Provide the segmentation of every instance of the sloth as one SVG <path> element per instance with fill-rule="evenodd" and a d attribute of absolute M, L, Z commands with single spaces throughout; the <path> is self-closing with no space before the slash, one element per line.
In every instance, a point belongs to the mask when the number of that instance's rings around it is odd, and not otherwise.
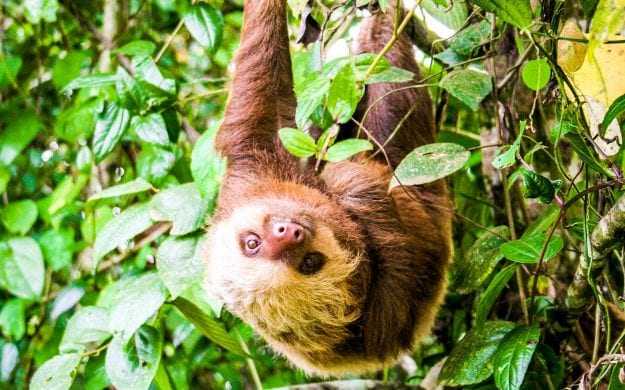
<path fill-rule="evenodd" d="M 416 146 L 434 142 L 436 134 L 430 97 L 424 88 L 409 88 L 416 83 L 381 83 L 368 85 L 354 115 L 378 145 L 385 144 L 384 153 L 361 153 L 345 161 L 325 164 L 320 171 L 289 154 L 280 143 L 276 132 L 283 127 L 294 127 L 296 100 L 293 92 L 285 0 L 247 1 L 244 7 L 244 22 L 231 94 L 222 124 L 216 135 L 215 146 L 228 160 L 215 214 L 208 229 L 205 253 L 207 268 L 206 287 L 223 300 L 228 310 L 248 323 L 268 342 L 272 349 L 309 374 L 336 376 L 373 371 L 395 362 L 403 354 L 411 352 L 421 338 L 429 333 L 446 288 L 446 273 L 451 256 L 451 220 L 448 194 L 444 183 L 440 181 L 425 185 L 388 188 L 394 168 Z M 357 52 L 379 53 L 393 35 L 394 9 L 389 9 L 386 13 L 378 12 L 362 21 Z M 401 34 L 385 56 L 390 63 L 419 75 L 411 41 L 407 34 Z M 359 136 L 356 126 L 345 126 L 340 131 L 347 137 Z"/>

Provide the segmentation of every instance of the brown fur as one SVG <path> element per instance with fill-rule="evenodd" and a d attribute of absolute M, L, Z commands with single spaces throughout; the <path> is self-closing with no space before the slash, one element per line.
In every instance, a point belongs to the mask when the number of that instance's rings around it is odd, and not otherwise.
<path fill-rule="evenodd" d="M 285 0 L 248 1 L 245 6 L 244 24 L 232 94 L 222 126 L 217 135 L 216 147 L 230 160 L 218 202 L 218 209 L 209 232 L 207 248 L 208 286 L 223 299 L 228 309 L 252 325 L 274 349 L 308 372 L 324 375 L 340 375 L 377 369 L 411 350 L 419 339 L 429 331 L 445 290 L 447 265 L 451 256 L 449 214 L 442 210 L 449 205 L 444 183 L 440 182 L 425 186 L 387 189 L 392 174 L 381 154 L 372 160 L 363 154 L 343 162 L 327 164 L 319 176 L 310 168 L 301 168 L 297 160 L 283 149 L 276 137 L 278 128 L 292 125 L 295 105 L 288 47 Z M 364 126 L 383 144 L 406 113 L 413 111 L 385 149 L 394 168 L 409 151 L 422 144 L 434 142 L 435 134 L 429 97 L 425 89 L 410 89 L 390 94 L 374 107 L 364 119 Z M 300 222 L 308 228 L 306 248 L 322 252 L 328 261 L 319 272 L 309 276 L 296 272 L 293 262 L 243 256 L 237 240 L 241 233 L 266 231 L 268 220 L 273 217 Z M 378 52 L 392 35 L 392 12 L 371 17 L 362 23 L 359 50 Z M 392 64 L 417 72 L 409 39 L 402 34 L 387 57 Z M 361 120 L 366 108 L 384 94 L 404 85 L 375 84 L 369 86 L 356 114 Z"/>

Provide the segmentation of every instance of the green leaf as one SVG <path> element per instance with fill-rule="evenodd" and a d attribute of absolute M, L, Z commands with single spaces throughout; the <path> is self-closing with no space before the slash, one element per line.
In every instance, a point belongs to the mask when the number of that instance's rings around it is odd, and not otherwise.
<path fill-rule="evenodd" d="M 540 201 L 544 203 L 550 203 L 554 198 L 556 189 L 560 187 L 562 183 L 561 181 L 552 181 L 537 173 L 523 168 L 521 171 L 526 189 L 524 195 L 525 198 L 539 198 Z"/>
<path fill-rule="evenodd" d="M 466 57 L 460 55 L 451 48 L 448 48 L 443 51 L 434 55 L 434 58 L 448 65 L 455 65 L 460 63 L 466 60 Z"/>
<path fill-rule="evenodd" d="M 7 240 L 8 248 L 3 250 L 0 246 L 0 286 L 5 286 L 5 288 L 15 296 L 27 299 L 38 299 L 42 293 L 44 282 L 44 263 L 42 254 L 38 244 L 35 240 L 29 237 L 17 238 Z"/>
<path fill-rule="evenodd" d="M 496 16 L 520 29 L 528 28 L 532 23 L 532 12 L 529 0 L 510 1 L 492 0 L 471 0 L 472 3 L 477 5 L 486 11 L 494 13 Z"/>
<path fill-rule="evenodd" d="M 244 357 L 248 357 L 248 355 L 241 347 L 237 340 L 229 335 L 223 327 L 217 322 L 211 318 L 204 312 L 191 302 L 178 296 L 172 303 L 184 314 L 187 319 L 192 322 L 199 331 L 216 344 L 231 352 Z"/>
<path fill-rule="evenodd" d="M 165 288 L 159 276 L 156 272 L 150 272 L 142 275 L 133 281 L 123 289 L 117 292 L 113 305 L 110 311 L 109 330 L 114 334 L 115 338 L 129 340 L 135 331 L 151 317 L 152 317 L 165 301 L 167 293 Z"/>
<path fill-rule="evenodd" d="M 521 263 L 527 263 L 532 264 L 539 261 L 540 254 L 548 236 L 544 233 L 540 233 L 518 240 L 511 241 L 502 245 L 500 249 L 505 257 L 510 260 Z M 563 249 L 564 243 L 560 237 L 556 236 L 552 236 L 545 252 L 544 260 L 547 260 L 555 256 Z"/>
<path fill-rule="evenodd" d="M 278 133 L 280 139 L 284 147 L 292 154 L 297 157 L 309 157 L 314 155 L 317 151 L 315 141 L 311 136 L 300 130 L 291 128 L 281 128 Z"/>
<path fill-rule="evenodd" d="M 299 128 L 304 128 L 308 119 L 323 102 L 331 86 L 331 81 L 327 78 L 318 74 L 314 73 L 307 78 L 301 85 L 298 85 L 295 91 L 298 99 L 298 103 L 296 111 L 296 123 Z"/>
<path fill-rule="evenodd" d="M 0 58 L 0 91 L 12 84 L 14 80 L 15 81 L 20 69 L 22 65 L 22 61 L 21 57 L 13 56 L 7 57 Z"/>
<path fill-rule="evenodd" d="M 416 185 L 429 183 L 449 175 L 461 169 L 468 160 L 470 156 L 470 152 L 460 145 L 451 143 L 435 143 L 418 147 L 407 155 L 395 170 L 395 175 L 390 184 L 390 189 L 399 185 Z"/>
<path fill-rule="evenodd" d="M 566 133 L 566 138 L 569 142 L 581 160 L 585 162 L 590 168 L 597 172 L 609 177 L 614 177 L 614 172 L 605 168 L 604 164 L 598 160 L 596 156 L 588 147 L 585 140 L 581 136 L 579 133 L 576 132 Z"/>
<path fill-rule="evenodd" d="M 147 95 L 147 105 L 145 109 L 157 106 L 162 103 L 171 101 L 176 96 L 176 84 L 174 79 L 170 78 L 165 78 L 162 74 L 152 58 L 147 55 L 137 55 L 132 59 L 132 63 L 136 71 L 135 78 L 144 90 Z"/>
<path fill-rule="evenodd" d="M 539 340 L 540 334 L 540 330 L 538 324 L 534 324 L 529 326 L 519 326 L 508 333 L 503 339 L 493 357 L 496 367 L 494 374 L 495 383 L 498 388 L 505 389 L 516 390 L 520 389 L 524 378 Z"/>
<path fill-rule="evenodd" d="M 121 47 L 112 51 L 113 54 L 123 54 L 131 56 L 140 55 L 145 55 L 149 56 L 153 54 L 156 49 L 156 44 L 150 41 L 142 40 L 130 41 L 132 42 L 127 43 Z"/>
<path fill-rule="evenodd" d="M 56 12 L 58 11 L 59 5 L 57 0 L 26 0 L 23 2 L 24 10 L 24 15 L 29 22 L 33 24 L 39 24 L 43 20 L 51 23 L 56 21 Z"/>
<path fill-rule="evenodd" d="M 519 134 L 515 140 L 512 145 L 507 145 L 497 150 L 495 158 L 493 160 L 492 164 L 495 168 L 499 169 L 503 169 L 512 166 L 516 161 L 516 156 L 519 151 L 520 143 L 522 139 L 524 134 L 526 121 L 520 121 L 520 130 Z M 502 151 L 506 148 L 505 152 Z"/>
<path fill-rule="evenodd" d="M 559 214 L 561 209 L 557 203 L 552 204 L 537 217 L 525 230 L 521 239 L 532 236 L 536 234 L 541 233 L 548 229 L 555 221 Z"/>
<path fill-rule="evenodd" d="M 57 230 L 52 229 L 46 231 L 37 239 L 41 248 L 46 261 L 54 271 L 58 271 L 66 267 L 71 263 L 74 251 L 74 247 L 75 243 L 74 238 L 74 230 L 67 228 L 63 229 Z"/>
<path fill-rule="evenodd" d="M 606 113 L 603 120 L 601 124 L 601 129 L 600 134 L 604 135 L 607 129 L 611 122 L 624 112 L 625 112 L 625 95 L 622 95 L 613 102 Z"/>
<path fill-rule="evenodd" d="M 52 215 L 71 203 L 79 196 L 81 191 L 88 181 L 90 176 L 89 174 L 79 174 L 74 183 L 74 178 L 72 175 L 68 175 L 59 183 L 50 196 L 51 200 L 48 206 L 48 213 Z"/>
<path fill-rule="evenodd" d="M 496 235 L 486 231 L 469 249 L 466 254 L 453 264 L 453 289 L 460 294 L 467 294 L 472 292 L 479 288 L 490 275 L 503 256 L 499 248 L 507 241 Z M 510 233 L 507 226 L 498 226 L 491 230 L 502 236 L 509 237 Z"/>
<path fill-rule="evenodd" d="M 470 107 L 473 111 L 477 111 L 480 103 L 492 90 L 492 78 L 486 71 L 475 68 L 466 68 L 452 71 L 448 74 L 440 81 L 439 85 L 446 90 L 452 95 Z"/>
<path fill-rule="evenodd" d="M 119 105 L 126 109 L 135 111 L 140 110 L 138 111 L 146 110 L 148 106 L 147 102 L 149 98 L 148 93 L 135 78 L 130 75 L 123 67 L 119 66 L 117 69 L 117 76 L 116 89 L 119 99 Z"/>
<path fill-rule="evenodd" d="M 511 264 L 503 269 L 493 278 L 488 287 L 480 296 L 475 315 L 475 323 L 478 327 L 485 323 L 493 304 L 505 286 L 515 273 L 518 267 L 518 264 Z"/>
<path fill-rule="evenodd" d="M 0 341 L 1 350 L 0 353 L 0 383 L 10 382 L 9 381 L 13 372 L 17 366 L 20 360 L 19 351 L 17 347 L 14 343 L 4 343 Z"/>
<path fill-rule="evenodd" d="M 52 71 L 52 81 L 57 88 L 61 89 L 79 76 L 83 66 L 90 59 L 86 51 L 71 51 L 63 58 L 55 61 Z"/>
<path fill-rule="evenodd" d="M 16 341 L 20 341 L 26 332 L 25 319 L 25 309 L 26 303 L 23 299 L 15 298 L 4 302 L 1 310 L 0 311 L 0 328 L 4 336 L 9 339 Z"/>
<path fill-rule="evenodd" d="M 97 236 L 93 248 L 93 253 L 94 267 L 96 267 L 100 259 L 117 247 L 127 245 L 128 241 L 151 226 L 154 222 L 150 219 L 148 203 L 133 205 L 111 220 L 104 226 Z"/>
<path fill-rule="evenodd" d="M 54 132 L 60 138 L 72 144 L 78 142 L 87 140 L 93 134 L 97 118 L 104 106 L 103 98 L 91 98 L 83 102 L 77 102 L 67 108 L 60 113 L 54 126 Z"/>
<path fill-rule="evenodd" d="M 113 102 L 107 106 L 103 115 L 99 116 L 96 123 L 93 140 L 93 151 L 96 162 L 102 161 L 114 148 L 118 143 L 128 127 L 130 122 L 130 114 L 128 110 L 120 106 L 118 102 Z"/>
<path fill-rule="evenodd" d="M 35 373 L 30 383 L 30 389 L 35 390 L 66 390 L 70 388 L 74 379 L 78 367 L 81 362 L 82 356 L 82 351 L 74 353 L 58 355 L 49 360 L 40 367 Z"/>
<path fill-rule="evenodd" d="M 104 341 L 112 335 L 108 328 L 109 322 L 109 314 L 107 310 L 103 308 L 95 306 L 88 306 L 82 308 L 76 312 L 74 314 L 67 323 L 59 348 L 60 352 L 70 352 L 80 346 L 86 348 L 99 346 Z"/>
<path fill-rule="evenodd" d="M 503 337 L 514 328 L 514 323 L 503 321 L 493 321 L 485 323 L 482 327 L 471 329 L 466 335 L 453 349 L 444 365 L 439 377 L 439 383 L 446 386 L 460 386 L 473 384 L 482 382 L 492 375 L 494 371 L 494 355 Z"/>
<path fill-rule="evenodd" d="M 161 191 L 155 195 L 149 203 L 149 209 L 150 217 L 155 221 L 170 221 L 174 224 L 169 234 L 176 235 L 184 235 L 195 231 L 204 225 L 206 221 L 208 211 L 211 201 L 201 197 L 195 183 L 187 183 L 178 186 L 174 186 Z"/>
<path fill-rule="evenodd" d="M 6 167 L 2 165 L 0 165 L 0 195 L 2 195 L 6 190 L 7 186 L 11 179 L 11 171 Z"/>
<path fill-rule="evenodd" d="M 488 20 L 483 20 L 478 23 L 471 24 L 466 28 L 458 32 L 451 41 L 450 48 L 462 56 L 470 56 L 474 49 L 488 42 L 490 34 L 491 25 Z"/>
<path fill-rule="evenodd" d="M 109 388 L 111 384 L 106 372 L 105 363 L 105 354 L 103 353 L 90 357 L 84 369 L 83 377 L 85 381 L 85 389 L 94 390 Z"/>
<path fill-rule="evenodd" d="M 6 229 L 11 233 L 22 235 L 25 235 L 32 227 L 37 219 L 38 213 L 37 205 L 33 200 L 28 199 L 9 203 L 1 212 L 2 212 L 0 217 Z"/>
<path fill-rule="evenodd" d="M 132 181 L 121 184 L 107 188 L 92 196 L 88 199 L 87 203 L 91 203 L 97 200 L 117 197 L 127 195 L 139 193 L 150 190 L 152 190 L 155 188 L 149 183 L 141 178 L 137 178 Z"/>
<path fill-rule="evenodd" d="M 161 185 L 169 172 L 174 166 L 176 162 L 176 155 L 168 150 L 162 148 L 158 146 L 150 144 L 144 144 L 136 164 L 137 171 L 141 177 L 157 186 Z"/>
<path fill-rule="evenodd" d="M 162 281 L 168 289 L 174 299 L 179 295 L 190 288 L 195 284 L 201 283 L 204 278 L 204 265 L 202 261 L 203 247 L 203 241 L 196 238 L 169 238 L 161 243 L 157 253 L 157 268 Z"/>
<path fill-rule="evenodd" d="M 158 330 L 149 326 L 142 326 L 129 342 L 120 337 L 114 337 L 109 345 L 106 356 L 105 367 L 112 384 L 115 388 L 133 390 L 147 390 L 150 386 L 160 363 L 162 351 L 162 338 Z"/>
<path fill-rule="evenodd" d="M 404 69 L 396 67 L 390 67 L 390 68 L 380 72 L 374 73 L 366 79 L 365 84 L 384 83 L 395 83 L 408 82 L 413 81 L 415 77 L 414 73 Z"/>
<path fill-rule="evenodd" d="M 211 53 L 214 53 L 219 46 L 222 38 L 224 23 L 222 14 L 217 10 L 205 3 L 199 3 L 192 6 L 189 11 L 185 13 L 184 18 L 185 25 L 190 33 L 197 42 Z"/>
<path fill-rule="evenodd" d="M 163 146 L 167 146 L 169 143 L 169 138 L 165 122 L 161 114 L 153 113 L 146 116 L 136 116 L 132 118 L 131 125 L 137 136 L 141 141 Z"/>
<path fill-rule="evenodd" d="M 118 75 L 115 73 L 103 73 L 99 74 L 90 74 L 78 77 L 73 80 L 62 89 L 61 92 L 66 94 L 70 92 L 75 89 L 88 88 L 94 88 L 110 86 L 116 84 L 118 80 Z"/>
<path fill-rule="evenodd" d="M 12 113 L 2 120 L 7 125 L 0 134 L 0 163 L 8 167 L 14 160 L 34 139 L 43 126 L 35 114 L 26 110 Z"/>
<path fill-rule="evenodd" d="M 609 39 L 611 35 L 620 33 L 625 26 L 625 2 L 622 0 L 599 0 L 590 26 L 588 47 L 587 52 L 587 56 L 590 61 L 595 62 L 594 51 L 599 45 Z"/>
<path fill-rule="evenodd" d="M 342 161 L 358 153 L 374 149 L 370 141 L 362 139 L 347 139 L 334 144 L 327 151 L 323 157 L 324 160 L 331 162 L 335 162 Z"/>
<path fill-rule="evenodd" d="M 327 98 L 328 110 L 337 123 L 345 123 L 350 120 L 356 109 L 358 103 L 364 93 L 364 87 L 357 84 L 356 73 L 353 63 L 349 62 L 340 69 L 331 83 Z"/>
<path fill-rule="evenodd" d="M 547 59 L 545 58 L 542 58 L 528 61 L 522 69 L 522 78 L 526 86 L 532 90 L 537 91 L 545 87 L 549 81 L 551 76 L 551 68 Z"/>
<path fill-rule="evenodd" d="M 79 284 L 71 284 L 61 290 L 55 298 L 51 306 L 50 315 L 50 319 L 54 321 L 62 314 L 75 307 L 81 299 L 85 294 L 85 288 Z"/>
<path fill-rule="evenodd" d="M 463 27 L 467 19 L 468 11 L 468 3 L 461 1 L 451 1 L 449 5 L 447 1 L 433 0 L 422 0 L 420 6 L 436 19 L 449 28 L 454 30 L 458 30 Z"/>
<path fill-rule="evenodd" d="M 211 199 L 215 198 L 221 182 L 222 177 L 226 170 L 227 162 L 221 155 L 214 150 L 214 143 L 215 131 L 206 131 L 197 141 L 193 149 L 191 156 L 191 171 L 196 184 L 200 193 L 203 198 Z"/>

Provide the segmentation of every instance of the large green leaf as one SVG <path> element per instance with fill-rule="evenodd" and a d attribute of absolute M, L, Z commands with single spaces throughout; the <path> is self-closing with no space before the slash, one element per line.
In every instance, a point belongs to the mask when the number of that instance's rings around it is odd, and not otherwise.
<path fill-rule="evenodd" d="M 278 133 L 280 139 L 287 151 L 297 157 L 309 157 L 314 155 L 317 152 L 315 140 L 309 135 L 301 130 L 290 128 L 281 128 Z"/>
<path fill-rule="evenodd" d="M 58 271 L 66 267 L 71 263 L 74 251 L 75 242 L 74 237 L 74 230 L 67 228 L 57 230 L 53 229 L 45 231 L 38 239 L 42 252 L 47 263 L 54 271 Z"/>
<path fill-rule="evenodd" d="M 118 338 L 129 340 L 136 330 L 151 317 L 152 317 L 165 301 L 167 294 L 166 289 L 157 272 L 150 272 L 142 275 L 123 288 L 122 290 L 118 291 L 110 311 L 109 330 Z"/>
<path fill-rule="evenodd" d="M 601 134 L 603 135 L 607 129 L 611 122 L 624 112 L 625 112 L 625 95 L 622 95 L 613 102 L 606 113 L 603 120 L 601 124 Z"/>
<path fill-rule="evenodd" d="M 453 264 L 453 290 L 461 294 L 467 294 L 474 291 L 482 285 L 502 258 L 504 257 L 499 248 L 507 241 L 499 236 L 509 237 L 510 234 L 508 226 L 500 226 L 491 230 L 501 235 L 498 236 L 489 232 L 484 233 L 469 249 L 464 256 Z"/>
<path fill-rule="evenodd" d="M 2 330 L 2 334 L 6 337 L 17 341 L 21 340 L 26 331 L 25 318 L 25 310 L 26 302 L 18 298 L 8 300 L 4 303 L 0 311 L 0 329 Z"/>
<path fill-rule="evenodd" d="M 64 87 L 61 92 L 64 93 L 70 93 L 74 89 L 111 86 L 116 84 L 118 77 L 118 75 L 114 73 L 102 73 L 98 74 L 90 74 L 78 77 L 73 80 Z"/>
<path fill-rule="evenodd" d="M 492 280 L 485 291 L 480 296 L 475 314 L 475 322 L 478 327 L 485 323 L 488 315 L 496 299 L 511 278 L 515 273 L 518 267 L 518 264 L 511 264 L 500 271 Z"/>
<path fill-rule="evenodd" d="M 454 30 L 460 29 L 466 22 L 468 14 L 468 7 L 465 1 L 455 1 L 426 0 L 422 0 L 420 6 L 427 11 L 427 13 L 431 15 L 446 26 Z"/>
<path fill-rule="evenodd" d="M 8 57 L 0 57 L 0 91 L 12 84 L 15 80 L 21 68 L 23 62 L 21 57 L 15 56 L 10 56 Z"/>
<path fill-rule="evenodd" d="M 203 249 L 203 241 L 196 238 L 167 238 L 160 246 L 157 253 L 157 266 L 159 274 L 163 282 L 170 292 L 172 297 L 175 298 L 180 294 L 191 287 L 195 284 L 201 283 L 204 278 L 204 268 L 202 260 Z"/>
<path fill-rule="evenodd" d="M 5 286 L 5 288 L 15 296 L 27 299 L 38 299 L 42 293 L 44 282 L 44 262 L 42 253 L 38 244 L 35 240 L 29 237 L 17 238 L 7 240 L 8 248 L 4 249 L 0 248 L 0 286 Z"/>
<path fill-rule="evenodd" d="M 13 161 L 34 139 L 43 126 L 35 114 L 29 111 L 17 111 L 1 119 L 7 125 L 0 134 L 0 164 L 9 166 Z"/>
<path fill-rule="evenodd" d="M 486 11 L 494 13 L 496 16 L 520 29 L 528 28 L 532 22 L 532 11 L 529 0 L 471 0 L 471 2 L 479 6 Z"/>
<path fill-rule="evenodd" d="M 491 25 L 488 20 L 483 20 L 481 21 L 470 25 L 456 34 L 451 41 L 450 48 L 462 56 L 469 56 L 474 49 L 488 42 L 490 33 Z"/>
<path fill-rule="evenodd" d="M 358 153 L 370 150 L 372 150 L 373 146 L 370 141 L 362 139 L 348 139 L 336 143 L 329 148 L 328 149 L 323 157 L 326 160 L 332 162 L 336 162 L 344 160 Z"/>
<path fill-rule="evenodd" d="M 331 83 L 327 98 L 328 110 L 337 123 L 344 123 L 350 120 L 356 109 L 357 105 L 364 93 L 364 87 L 357 84 L 355 66 L 349 62 L 340 69 Z"/>
<path fill-rule="evenodd" d="M 136 116 L 132 118 L 131 125 L 136 135 L 141 141 L 163 146 L 167 146 L 169 143 L 169 139 L 165 121 L 161 114 L 154 113 L 144 116 Z"/>
<path fill-rule="evenodd" d="M 602 43 L 609 39 L 611 35 L 620 33 L 625 26 L 625 1 L 621 0 L 599 0 L 590 26 L 590 32 L 587 55 L 590 60 L 594 62 L 594 50 Z"/>
<path fill-rule="evenodd" d="M 105 365 L 107 373 L 113 386 L 120 389 L 135 390 L 148 390 L 158 368 L 160 362 L 162 351 L 162 337 L 157 329 L 145 325 L 138 329 L 135 335 L 129 341 L 119 337 L 114 337 L 109 346 L 107 352 Z"/>
<path fill-rule="evenodd" d="M 473 384 L 482 382 L 493 374 L 495 365 L 494 355 L 501 341 L 507 333 L 514 329 L 514 323 L 503 321 L 492 321 L 484 324 L 480 328 L 475 328 L 468 332 L 464 338 L 456 345 L 450 354 L 443 368 L 439 377 L 440 383 L 447 386 L 460 386 Z"/>
<path fill-rule="evenodd" d="M 480 103 L 492 90 L 492 79 L 489 73 L 484 70 L 476 68 L 466 68 L 452 71 L 441 80 L 439 85 L 446 90 L 452 95 L 470 107 L 473 111 L 477 111 Z"/>
<path fill-rule="evenodd" d="M 196 185 L 193 183 L 187 183 L 178 186 L 174 186 L 161 191 L 153 197 L 149 204 L 149 209 L 150 217 L 155 221 L 171 221 L 173 225 L 170 234 L 175 235 L 184 235 L 197 230 L 205 224 L 207 216 L 207 212 L 212 201 L 201 197 Z"/>
<path fill-rule="evenodd" d="M 470 152 L 460 145 L 451 143 L 435 143 L 418 147 L 407 155 L 395 170 L 395 175 L 390 184 L 391 188 L 400 185 L 416 185 L 429 183 L 449 175 L 461 169 L 468 160 L 470 156 Z"/>
<path fill-rule="evenodd" d="M 540 254 L 548 236 L 544 233 L 540 233 L 528 237 L 524 237 L 520 240 L 516 240 L 506 243 L 501 246 L 501 251 L 507 259 L 521 263 L 535 263 L 539 261 Z M 563 249 L 564 243 L 560 237 L 556 236 L 552 236 L 545 252 L 544 260 L 548 260 L 558 254 Z"/>
<path fill-rule="evenodd" d="M 96 266 L 100 259 L 108 253 L 119 246 L 125 246 L 133 237 L 149 228 L 153 223 L 149 214 L 149 208 L 147 203 L 142 203 L 133 205 L 109 221 L 102 229 L 96 237 L 93 249 L 93 258 Z"/>
<path fill-rule="evenodd" d="M 96 347 L 112 335 L 109 329 L 109 314 L 107 310 L 103 308 L 95 306 L 87 306 L 79 310 L 71 317 L 66 326 L 59 348 L 60 352 L 70 352 L 76 349 L 78 345 L 87 348 L 94 343 Z"/>
<path fill-rule="evenodd" d="M 118 143 L 128 127 L 130 122 L 130 114 L 128 110 L 117 103 L 113 102 L 108 105 L 102 115 L 97 118 L 93 139 L 93 151 L 96 162 L 102 161 L 113 149 Z"/>
<path fill-rule="evenodd" d="M 37 219 L 38 213 L 37 204 L 33 201 L 29 199 L 15 202 L 11 202 L 2 209 L 0 217 L 5 228 L 11 233 L 23 235 L 29 231 Z"/>
<path fill-rule="evenodd" d="M 223 17 L 221 13 L 206 3 L 197 3 L 190 8 L 184 15 L 184 21 L 185 25 L 195 40 L 202 46 L 212 53 L 219 47 L 222 37 L 224 24 Z"/>
<path fill-rule="evenodd" d="M 197 328 L 197 329 L 213 342 L 229 351 L 242 356 L 247 357 L 248 355 L 241 347 L 237 340 L 230 336 L 220 324 L 211 318 L 194 304 L 183 298 L 179 297 L 172 302 Z"/>
<path fill-rule="evenodd" d="M 49 360 L 36 371 L 30 383 L 30 389 L 35 390 L 66 390 L 70 388 L 76 374 L 76 371 L 82 359 L 82 351 L 73 353 L 58 355 Z"/>
<path fill-rule="evenodd" d="M 136 178 L 134 180 L 104 189 L 104 190 L 99 192 L 92 196 L 88 199 L 87 203 L 102 199 L 111 198 L 138 193 L 154 189 L 153 186 L 142 178 Z"/>
<path fill-rule="evenodd" d="M 210 199 L 215 197 L 219 188 L 221 180 L 226 168 L 226 160 L 214 150 L 214 143 L 215 131 L 206 131 L 197 141 L 193 149 L 191 156 L 191 172 L 202 197 Z"/>
<path fill-rule="evenodd" d="M 529 61 L 523 66 L 522 73 L 522 78 L 526 86 L 532 90 L 537 91 L 545 87 L 550 80 L 551 72 L 551 68 L 547 59 L 544 58 Z"/>
<path fill-rule="evenodd" d="M 495 382 L 498 388 L 509 390 L 516 390 L 520 389 L 524 378 L 539 340 L 540 334 L 540 330 L 538 324 L 534 324 L 530 326 L 519 326 L 508 333 L 503 339 L 493 357 L 496 367 L 494 374 Z"/>

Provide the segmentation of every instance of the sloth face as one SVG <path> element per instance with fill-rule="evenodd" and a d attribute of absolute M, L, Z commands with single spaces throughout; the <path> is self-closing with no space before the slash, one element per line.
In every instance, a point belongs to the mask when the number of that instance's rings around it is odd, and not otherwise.
<path fill-rule="evenodd" d="M 322 223 L 328 217 L 320 218 L 315 208 L 292 200 L 282 199 L 260 199 L 236 208 L 228 217 L 215 224 L 209 231 L 206 250 L 207 260 L 207 284 L 209 289 L 224 301 L 228 309 L 249 323 L 272 344 L 275 349 L 292 359 L 299 360 L 293 348 L 314 349 L 322 348 L 318 340 L 326 340 L 333 345 L 347 338 L 345 325 L 355 321 L 361 314 L 362 296 L 354 292 L 362 286 L 356 271 L 363 260 L 361 255 L 343 247 L 337 239 L 331 227 Z"/>

